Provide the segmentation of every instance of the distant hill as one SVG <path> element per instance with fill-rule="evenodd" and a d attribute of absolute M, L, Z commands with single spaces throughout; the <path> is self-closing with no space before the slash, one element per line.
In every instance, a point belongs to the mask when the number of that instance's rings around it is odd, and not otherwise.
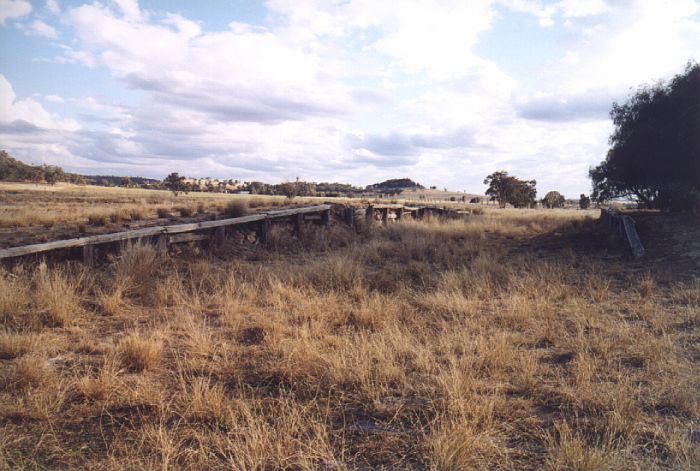
<path fill-rule="evenodd" d="M 99 175 L 83 175 L 66 172 L 59 166 L 43 165 L 30 165 L 12 157 L 5 151 L 0 151 L 0 181 L 27 182 L 44 182 L 48 183 L 65 182 L 77 184 L 88 184 L 104 186 L 124 186 L 125 181 L 129 181 L 129 186 L 133 185 L 137 186 L 158 185 L 162 181 L 155 179 L 140 177 L 130 177 Z"/>
<path fill-rule="evenodd" d="M 149 178 L 106 175 L 82 175 L 66 172 L 61 167 L 43 165 L 35 166 L 24 163 L 12 157 L 5 151 L 0 151 L 0 181 L 33 182 L 45 182 L 50 184 L 58 182 L 65 182 L 77 184 L 87 184 L 103 186 L 135 186 L 143 188 L 162 188 L 162 180 Z M 388 180 L 361 188 L 349 184 L 339 183 L 288 182 L 275 185 L 253 181 L 238 185 L 236 191 L 245 191 L 256 194 L 284 195 L 290 193 L 300 196 L 345 196 L 350 197 L 364 195 L 396 195 L 408 190 L 413 191 L 425 189 L 422 185 L 408 178 L 400 178 Z M 213 185 L 211 189 L 190 182 L 187 191 L 229 191 L 220 185 Z"/>
<path fill-rule="evenodd" d="M 80 175 L 72 173 L 64 172 L 62 168 L 57 166 L 40 165 L 36 166 L 26 164 L 12 157 L 5 151 L 0 151 L 0 181 L 15 181 L 38 182 L 55 183 L 60 181 L 74 183 L 85 183 L 85 178 Z"/>
<path fill-rule="evenodd" d="M 142 177 L 128 177 L 118 176 L 96 175 L 85 175 L 84 178 L 87 183 L 102 186 L 118 186 L 123 185 L 124 178 L 128 178 L 133 185 L 141 186 L 144 185 L 152 185 L 161 183 L 161 180 Z"/>
<path fill-rule="evenodd" d="M 397 194 L 404 190 L 419 189 L 425 189 L 422 185 L 407 178 L 402 178 L 400 179 L 390 179 L 382 182 L 367 186 L 365 191 L 380 193 L 384 193 Z"/>

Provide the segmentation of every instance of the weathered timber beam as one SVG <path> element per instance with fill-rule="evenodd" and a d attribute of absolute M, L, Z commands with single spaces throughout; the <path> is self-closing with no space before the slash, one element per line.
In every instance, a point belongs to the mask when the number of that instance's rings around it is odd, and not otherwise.
<path fill-rule="evenodd" d="M 193 233 L 178 233 L 180 234 L 168 235 L 168 243 L 171 244 L 188 242 L 195 241 L 206 240 L 211 237 L 207 234 Z"/>
<path fill-rule="evenodd" d="M 234 218 L 196 223 L 181 224 L 169 226 L 157 226 L 134 230 L 49 242 L 9 248 L 0 250 L 0 260 L 15 257 L 63 249 L 118 242 L 156 236 L 191 232 L 204 229 L 213 229 L 226 226 L 243 224 L 290 216 L 292 215 L 328 211 L 332 206 L 324 204 L 308 207 L 287 209 Z"/>

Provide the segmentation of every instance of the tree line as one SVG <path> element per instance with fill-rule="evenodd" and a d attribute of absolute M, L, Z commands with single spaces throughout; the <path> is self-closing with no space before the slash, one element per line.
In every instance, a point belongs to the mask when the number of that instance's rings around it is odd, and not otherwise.
<path fill-rule="evenodd" d="M 623 104 L 614 103 L 610 115 L 614 125 L 614 130 L 609 139 L 610 148 L 604 161 L 589 171 L 593 185 L 592 197 L 599 202 L 620 198 L 634 200 L 644 207 L 652 209 L 681 210 L 700 210 L 700 64 L 688 63 L 684 71 L 666 83 L 662 81 L 652 86 L 642 86 Z"/>

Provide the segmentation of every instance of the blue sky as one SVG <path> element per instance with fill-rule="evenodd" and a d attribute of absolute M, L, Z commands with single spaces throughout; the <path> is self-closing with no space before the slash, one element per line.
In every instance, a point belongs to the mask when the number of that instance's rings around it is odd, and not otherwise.
<path fill-rule="evenodd" d="M 174 170 L 183 174 L 276 182 L 288 180 L 340 181 L 363 185 L 389 178 L 409 177 L 426 185 L 482 193 L 484 176 L 502 168 L 521 178 L 537 179 L 540 196 L 555 188 L 571 198 L 590 189 L 586 171 L 604 158 L 611 126 L 608 115 L 612 102 L 624 100 L 632 88 L 680 73 L 688 60 L 700 60 L 700 2 L 692 0 L 472 0 L 417 0 L 402 2 L 374 0 L 166 1 L 46 1 L 0 0 L 0 147 L 28 162 L 57 164 L 82 173 L 142 175 L 159 178 Z"/>

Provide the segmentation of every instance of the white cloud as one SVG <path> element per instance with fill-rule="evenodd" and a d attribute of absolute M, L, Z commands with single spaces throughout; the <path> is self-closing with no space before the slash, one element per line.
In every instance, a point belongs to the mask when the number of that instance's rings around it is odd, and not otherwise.
<path fill-rule="evenodd" d="M 113 0 L 114 3 L 119 7 L 123 14 L 125 18 L 134 21 L 141 21 L 143 18 L 138 2 L 138 0 Z"/>
<path fill-rule="evenodd" d="M 297 177 L 363 183 L 405 175 L 427 184 L 479 191 L 484 176 L 501 167 L 521 177 L 538 179 L 541 193 L 554 188 L 571 197 L 588 188 L 587 167 L 604 158 L 610 126 L 607 115 L 611 102 L 623 98 L 629 87 L 679 71 L 688 58 L 700 59 L 700 33 L 696 2 L 681 0 L 663 3 L 646 0 L 609 1 L 417 0 L 400 6 L 376 0 L 350 0 L 339 3 L 320 0 L 270 0 L 266 22 L 254 25 L 231 20 L 228 29 L 211 33 L 201 23 L 177 14 L 142 10 L 137 2 L 126 0 L 64 8 L 66 31 L 61 60 L 79 67 L 105 68 L 121 84 L 141 93 L 127 104 L 114 97 L 88 97 L 67 101 L 80 124 L 52 115 L 33 99 L 17 100 L 9 84 L 0 80 L 2 145 L 26 146 L 78 168 L 158 176 L 174 171 L 196 176 L 218 176 L 275 181 Z M 507 75 L 501 65 L 477 55 L 476 46 L 499 17 L 517 12 L 533 16 L 563 51 L 562 57 L 549 56 L 547 69 L 531 71 L 539 80 Z M 60 106 L 60 97 L 46 96 L 45 100 Z"/>
<path fill-rule="evenodd" d="M 35 20 L 27 26 L 27 31 L 29 34 L 36 35 L 53 39 L 57 38 L 59 36 L 57 30 L 51 26 L 40 20 Z"/>
<path fill-rule="evenodd" d="M 0 0 L 0 25 L 4 25 L 7 19 L 11 19 L 20 18 L 27 15 L 31 12 L 32 8 L 31 4 L 25 0 Z"/>
<path fill-rule="evenodd" d="M 61 96 L 55 95 L 48 95 L 43 98 L 47 101 L 55 103 L 61 103 L 59 104 L 65 103 L 65 101 Z"/>
<path fill-rule="evenodd" d="M 25 123 L 37 128 L 72 131 L 80 129 L 79 124 L 75 121 L 54 116 L 44 109 L 40 103 L 30 98 L 22 100 L 17 100 L 13 87 L 4 75 L 0 74 L 0 122 L 6 125 L 10 125 L 14 123 Z"/>
<path fill-rule="evenodd" d="M 46 7 L 51 13 L 56 14 L 60 13 L 60 8 L 59 4 L 57 0 L 46 0 Z"/>
<path fill-rule="evenodd" d="M 202 34 L 199 25 L 176 15 L 170 15 L 161 23 L 134 23 L 114 16 L 111 11 L 98 5 L 86 5 L 70 11 L 68 21 L 75 27 L 83 46 L 81 52 L 109 69 L 131 87 L 151 93 L 156 99 L 204 112 L 217 119 L 270 122 L 288 119 L 302 119 L 309 116 L 344 113 L 350 106 L 349 90 L 341 84 L 326 78 L 318 56 L 290 47 L 273 33 L 251 29 Z M 71 51 L 71 58 L 79 58 Z"/>

